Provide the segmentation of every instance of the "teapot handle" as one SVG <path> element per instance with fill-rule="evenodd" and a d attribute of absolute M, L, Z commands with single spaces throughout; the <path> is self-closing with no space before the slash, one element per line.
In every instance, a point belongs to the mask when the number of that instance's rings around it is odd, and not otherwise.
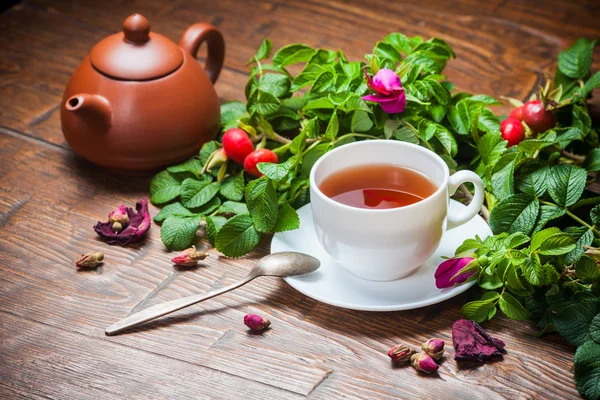
<path fill-rule="evenodd" d="M 180 40 L 179 45 L 183 50 L 188 52 L 192 57 L 196 58 L 200 47 L 206 40 L 208 47 L 208 55 L 205 66 L 205 70 L 210 80 L 215 83 L 219 75 L 223 65 L 225 50 L 225 46 L 224 39 L 220 31 L 215 27 L 209 24 L 203 23 L 196 23 L 188 28 L 184 33 Z"/>

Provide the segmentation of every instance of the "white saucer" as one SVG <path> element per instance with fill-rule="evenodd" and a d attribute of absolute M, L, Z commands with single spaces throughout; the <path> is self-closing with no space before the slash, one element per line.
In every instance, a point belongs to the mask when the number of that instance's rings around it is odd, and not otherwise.
<path fill-rule="evenodd" d="M 430 305 L 449 299 L 465 291 L 473 285 L 475 281 L 452 288 L 437 289 L 435 285 L 434 273 L 438 265 L 443 261 L 442 256 L 452 257 L 457 247 L 466 239 L 478 235 L 483 239 L 493 234 L 483 218 L 478 215 L 466 224 L 445 233 L 437 250 L 422 266 L 409 276 L 398 280 L 386 282 L 369 281 L 356 277 L 335 262 L 325 251 L 317 240 L 313 223 L 311 206 L 309 204 L 298 210 L 300 221 L 300 229 L 274 234 L 271 245 L 271 253 L 286 251 L 302 252 L 318 258 L 321 262 L 320 269 L 310 274 L 298 277 L 285 278 L 286 282 L 305 295 L 321 302 L 344 308 L 368 311 L 392 311 L 413 309 Z M 451 199 L 450 210 L 465 206 Z"/>

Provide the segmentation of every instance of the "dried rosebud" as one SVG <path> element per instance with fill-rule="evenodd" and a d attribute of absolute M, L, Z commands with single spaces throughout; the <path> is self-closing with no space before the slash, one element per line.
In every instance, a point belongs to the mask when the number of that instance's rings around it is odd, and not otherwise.
<path fill-rule="evenodd" d="M 425 353 L 412 354 L 411 360 L 413 367 L 419 371 L 426 373 L 433 373 L 437 371 L 439 367 L 433 358 L 429 355 Z"/>
<path fill-rule="evenodd" d="M 503 341 L 492 337 L 480 326 L 473 321 L 462 319 L 455 322 L 452 327 L 452 338 L 455 351 L 455 360 L 464 361 L 476 361 L 483 362 L 494 356 L 501 356 L 506 352 L 504 349 L 505 345 Z"/>
<path fill-rule="evenodd" d="M 598 263 L 600 263 L 600 248 L 596 248 L 589 246 L 584 246 L 586 250 L 584 254 L 588 255 L 589 257 L 593 259 Z"/>
<path fill-rule="evenodd" d="M 268 319 L 255 314 L 249 314 L 244 316 L 244 323 L 247 327 L 256 332 L 259 332 L 269 327 L 271 323 Z"/>
<path fill-rule="evenodd" d="M 423 343 L 421 347 L 423 351 L 429 355 L 435 360 L 440 360 L 444 353 L 444 346 L 445 344 L 443 340 L 439 339 L 429 339 L 427 342 Z"/>
<path fill-rule="evenodd" d="M 101 252 L 89 252 L 91 253 L 82 254 L 80 258 L 76 260 L 76 264 L 77 268 L 95 268 L 101 263 L 104 258 L 104 254 Z"/>
<path fill-rule="evenodd" d="M 115 233 L 121 232 L 125 226 L 129 223 L 129 217 L 127 213 L 127 206 L 122 205 L 109 214 L 109 221 L 112 225 L 112 228 Z"/>
<path fill-rule="evenodd" d="M 388 352 L 388 355 L 395 364 L 403 365 L 410 361 L 413 351 L 403 344 L 398 344 L 390 349 Z"/>
<path fill-rule="evenodd" d="M 205 252 L 200 252 L 196 250 L 195 245 L 190 248 L 185 250 L 179 255 L 170 260 L 175 264 L 179 266 L 190 267 L 197 265 L 197 261 L 205 259 L 209 254 Z"/>
<path fill-rule="evenodd" d="M 93 228 L 99 236 L 109 244 L 115 244 L 126 245 L 140 240 L 145 236 L 151 225 L 151 218 L 148 209 L 148 199 L 142 198 L 136 205 L 136 212 L 131 208 L 123 206 L 109 214 L 109 221 L 105 222 L 98 222 Z M 113 217 L 122 217 L 123 207 L 129 221 L 125 225 L 121 221 L 113 220 Z M 121 224 L 121 230 L 115 230 L 112 226 L 117 224 Z M 116 228 L 120 227 L 117 225 Z"/>

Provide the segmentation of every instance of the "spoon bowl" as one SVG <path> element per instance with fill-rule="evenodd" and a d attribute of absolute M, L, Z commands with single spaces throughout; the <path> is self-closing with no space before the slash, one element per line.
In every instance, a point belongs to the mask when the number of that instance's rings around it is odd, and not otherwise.
<path fill-rule="evenodd" d="M 303 253 L 293 252 L 280 252 L 268 255 L 260 259 L 252 271 L 257 276 L 271 276 L 284 277 L 308 274 L 317 270 L 320 266 L 320 261 L 312 256 Z"/>

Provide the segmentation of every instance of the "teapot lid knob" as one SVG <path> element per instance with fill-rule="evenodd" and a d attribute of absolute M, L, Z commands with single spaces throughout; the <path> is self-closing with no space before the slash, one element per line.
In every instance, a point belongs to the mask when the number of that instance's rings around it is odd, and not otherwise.
<path fill-rule="evenodd" d="M 142 44 L 146 43 L 149 39 L 150 26 L 149 22 L 145 17 L 140 14 L 133 14 L 124 21 L 123 31 L 126 40 L 135 44 Z"/>

